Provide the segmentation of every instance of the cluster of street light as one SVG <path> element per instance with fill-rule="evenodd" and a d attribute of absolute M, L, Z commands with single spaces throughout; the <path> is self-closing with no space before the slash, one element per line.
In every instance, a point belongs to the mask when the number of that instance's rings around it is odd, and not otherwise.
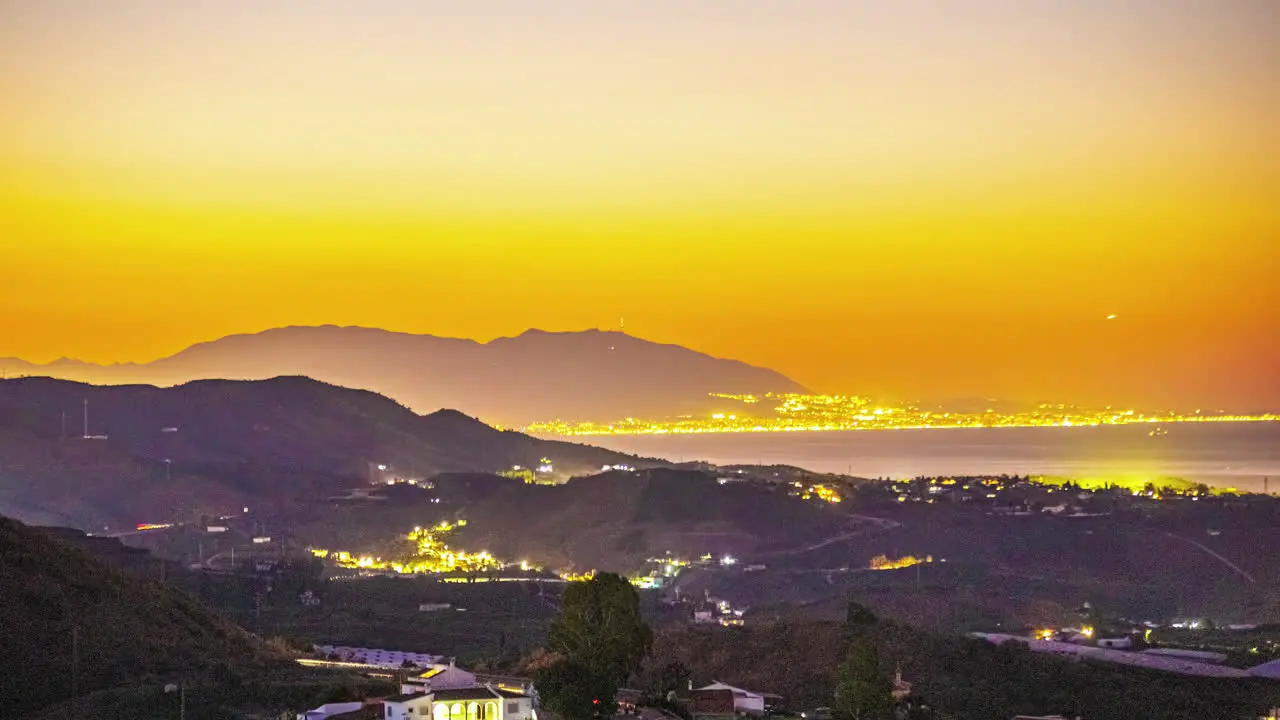
<path fill-rule="evenodd" d="M 533 423 L 523 429 L 534 434 L 565 436 L 636 435 L 912 429 L 1019 427 L 1089 427 L 1107 425 L 1199 423 L 1204 422 L 1280 422 L 1278 414 L 1242 415 L 1207 412 L 1141 412 L 1131 409 L 1077 407 L 1063 404 L 1043 404 L 1026 411 L 951 412 L 940 409 L 932 410 L 909 405 L 899 406 L 876 405 L 868 398 L 857 396 L 798 394 L 737 395 L 711 394 L 717 402 L 742 406 L 734 409 L 667 419 L 626 418 L 610 423 L 553 421 Z M 1151 434 L 1164 434 L 1159 428 Z"/>
<path fill-rule="evenodd" d="M 455 523 L 442 522 L 433 527 L 416 527 L 406 537 L 413 545 L 413 551 L 397 559 L 387 559 L 371 555 L 354 555 L 346 551 L 333 551 L 316 548 L 310 550 L 315 556 L 332 561 L 340 567 L 357 570 L 393 572 L 399 574 L 427 574 L 491 572 L 516 567 L 526 571 L 538 569 L 526 562 L 512 563 L 501 561 L 487 551 L 471 553 L 450 546 L 443 540 L 448 533 L 466 524 L 466 520 L 459 520 Z"/>

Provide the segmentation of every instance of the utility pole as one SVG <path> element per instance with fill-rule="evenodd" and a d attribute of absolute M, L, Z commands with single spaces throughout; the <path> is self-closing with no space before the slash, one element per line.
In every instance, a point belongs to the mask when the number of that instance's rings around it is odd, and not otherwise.
<path fill-rule="evenodd" d="M 72 676 L 71 681 L 72 689 L 72 706 L 77 705 L 78 695 L 78 664 L 79 652 L 78 625 L 73 624 L 72 629 Z"/>
<path fill-rule="evenodd" d="M 87 398 L 83 402 L 83 438 L 89 438 L 89 402 Z"/>

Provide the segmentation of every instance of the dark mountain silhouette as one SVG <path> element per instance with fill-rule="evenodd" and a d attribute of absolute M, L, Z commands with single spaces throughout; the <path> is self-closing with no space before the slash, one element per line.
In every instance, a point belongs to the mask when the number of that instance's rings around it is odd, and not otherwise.
<path fill-rule="evenodd" d="M 34 522 L 93 528 L 232 511 L 242 505 L 288 505 L 368 481 L 371 467 L 384 464 L 397 473 L 426 477 L 437 472 L 496 472 L 516 465 L 535 466 L 545 457 L 562 473 L 581 473 L 620 463 L 644 466 L 658 464 L 586 445 L 541 440 L 515 432 L 497 430 L 453 410 L 422 416 L 373 392 L 340 388 L 306 378 L 284 377 L 261 381 L 198 381 L 171 388 L 148 386 L 95 386 L 45 378 L 0 380 L 0 512 Z M 84 427 L 85 400 L 89 411 L 88 433 Z"/>
<path fill-rule="evenodd" d="M 4 671 L 0 676 L 0 702 L 5 717 L 24 717 L 32 710 L 67 699 L 70 691 L 74 632 L 76 689 L 81 694 L 136 682 L 148 677 L 158 684 L 221 666 L 251 667 L 282 660 L 282 656 L 229 621 L 211 613 L 176 590 L 118 572 L 73 545 L 6 517 L 0 517 L 0 614 L 0 647 L 7 648 Z"/>
<path fill-rule="evenodd" d="M 530 330 L 518 336 L 487 342 L 390 332 L 369 327 L 286 327 L 248 335 L 235 335 L 193 346 L 175 355 L 146 364 L 95 365 L 68 359 L 37 366 L 18 360 L 0 360 L 0 369 L 11 375 L 44 375 L 99 384 L 141 383 L 168 386 L 199 379 L 263 379 L 285 375 L 302 375 L 342 386 L 376 391 L 421 412 L 455 407 L 487 421 L 511 427 L 551 419 L 612 421 L 627 416 L 643 417 L 666 416 L 708 409 L 708 393 L 804 392 L 803 387 L 776 372 L 731 360 L 718 359 L 675 345 L 661 344 L 610 331 L 554 332 Z"/>

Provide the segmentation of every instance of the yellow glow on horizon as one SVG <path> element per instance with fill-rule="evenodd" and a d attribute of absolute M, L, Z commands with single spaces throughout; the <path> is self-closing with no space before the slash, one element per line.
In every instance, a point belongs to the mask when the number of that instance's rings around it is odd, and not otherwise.
<path fill-rule="evenodd" d="M 622 315 L 636 335 L 776 368 L 817 390 L 921 396 L 999 395 L 1114 403 L 1180 396 L 1204 402 L 1280 402 L 1274 350 L 1280 179 L 1280 63 L 1262 4 L 1249 0 L 1168 7 L 1048 1 L 1035 12 L 1012 0 L 918 9 L 820 1 L 657 3 L 611 8 L 570 0 L 536 11 L 514 0 L 458 4 L 392 2 L 374 11 L 326 0 L 301 10 L 246 2 L 139 0 L 121 13 L 50 0 L 0 6 L 0 90 L 9 101 L 0 117 L 0 353 L 44 362 L 66 355 L 101 362 L 154 360 L 200 340 L 287 324 L 351 324 L 487 339 L 526 330 L 607 327 Z"/>

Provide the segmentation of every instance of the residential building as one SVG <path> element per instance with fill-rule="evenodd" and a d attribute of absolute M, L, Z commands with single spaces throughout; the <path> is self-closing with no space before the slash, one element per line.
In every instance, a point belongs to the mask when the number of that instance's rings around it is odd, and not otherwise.
<path fill-rule="evenodd" d="M 476 684 L 489 686 L 499 689 L 531 696 L 535 698 L 536 707 L 536 692 L 531 677 L 485 674 L 475 673 Z"/>
<path fill-rule="evenodd" d="M 478 687 L 436 690 L 426 692 L 406 693 L 384 699 L 385 720 L 534 720 L 535 716 L 531 697 L 518 693 L 485 686 Z"/>
<path fill-rule="evenodd" d="M 765 703 L 764 698 L 761 694 L 734 687 L 717 681 L 707 686 L 696 689 L 694 693 L 704 693 L 712 691 L 728 691 L 732 694 L 733 704 L 733 713 L 738 714 L 744 714 L 762 716 L 765 712 Z"/>
<path fill-rule="evenodd" d="M 901 701 L 910 695 L 912 687 L 911 683 L 903 680 L 900 666 L 895 672 L 895 676 L 893 682 L 892 694 L 895 700 Z"/>
<path fill-rule="evenodd" d="M 419 675 L 407 678 L 402 684 L 401 689 L 403 693 L 420 693 L 438 690 L 473 688 L 477 686 L 477 680 L 475 674 L 458 668 L 451 659 L 449 663 L 436 663 L 432 665 Z"/>
<path fill-rule="evenodd" d="M 730 689 L 718 689 L 706 690 L 698 689 L 690 692 L 687 704 L 690 713 L 695 720 L 732 720 L 737 717 L 734 694 Z"/>

